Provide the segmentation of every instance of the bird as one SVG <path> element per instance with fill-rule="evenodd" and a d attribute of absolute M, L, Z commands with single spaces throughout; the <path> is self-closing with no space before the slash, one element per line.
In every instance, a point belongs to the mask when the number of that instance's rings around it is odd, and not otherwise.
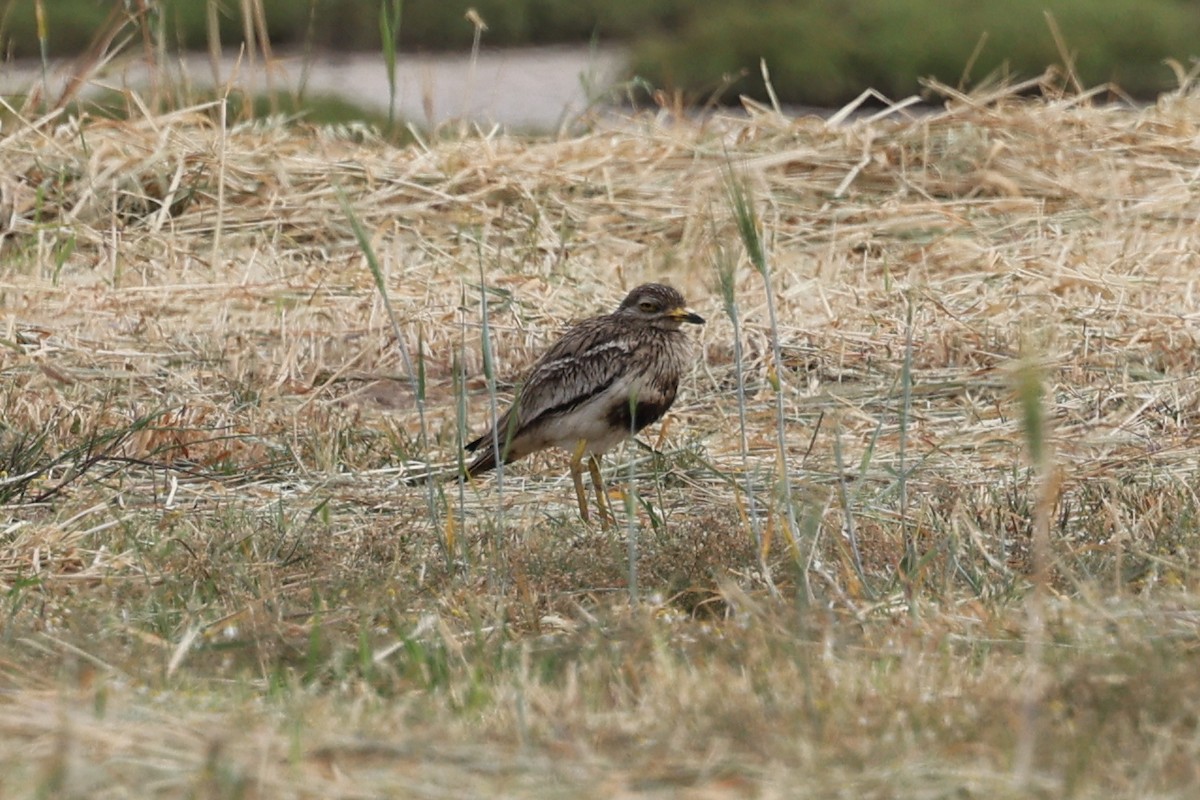
<path fill-rule="evenodd" d="M 646 283 L 631 290 L 613 313 L 585 319 L 573 325 L 532 365 L 513 402 L 487 431 L 464 446 L 475 457 L 465 470 L 471 478 L 549 447 L 571 452 L 570 469 L 581 518 L 588 524 L 590 516 L 582 479 L 582 465 L 586 457 L 602 525 L 616 524 L 605 498 L 606 492 L 599 467 L 602 454 L 662 417 L 676 399 L 680 377 L 690 361 L 691 343 L 683 324 L 703 325 L 705 320 L 686 306 L 683 296 L 673 287 L 659 283 Z"/>

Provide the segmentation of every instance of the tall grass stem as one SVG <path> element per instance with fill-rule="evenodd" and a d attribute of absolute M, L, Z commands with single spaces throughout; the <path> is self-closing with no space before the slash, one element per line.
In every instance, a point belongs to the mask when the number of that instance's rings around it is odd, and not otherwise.
<path fill-rule="evenodd" d="M 785 403 L 784 366 L 779 334 L 777 307 L 771 272 L 758 215 L 745 178 L 735 173 L 728 163 L 726 181 L 728 194 L 741 240 L 752 265 L 761 277 L 767 306 L 771 343 L 772 366 L 777 454 L 779 475 L 778 489 L 784 508 L 790 545 L 802 565 L 808 558 L 800 552 L 801 539 L 793 498 L 787 444 Z M 806 568 L 802 573 L 803 592 L 808 600 L 813 599 Z"/>
<path fill-rule="evenodd" d="M 717 274 L 725 311 L 730 320 L 733 334 L 733 351 L 741 458 L 748 517 L 762 576 L 773 596 L 778 594 L 769 566 L 764 546 L 763 532 L 758 507 L 758 492 L 749 462 L 749 442 L 747 420 L 747 406 L 741 322 L 736 293 L 736 260 L 725 247 L 718 247 L 714 264 Z"/>
<path fill-rule="evenodd" d="M 390 299 L 383 270 L 366 231 L 342 189 L 338 186 L 335 191 L 343 212 L 350 223 L 356 240 L 365 257 L 392 329 L 403 364 L 414 394 L 418 416 L 419 433 L 418 448 L 422 458 L 428 461 L 428 428 L 423 377 L 423 362 L 418 365 L 410 354 L 406 339 L 402 331 Z M 437 529 L 439 517 L 434 481 L 424 481 L 431 524 Z M 451 554 L 447 552 L 445 557 L 450 558 Z"/>

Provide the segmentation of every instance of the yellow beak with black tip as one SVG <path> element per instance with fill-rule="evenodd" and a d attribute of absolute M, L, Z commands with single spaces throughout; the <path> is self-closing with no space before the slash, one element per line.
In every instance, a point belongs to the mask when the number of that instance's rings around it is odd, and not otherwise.
<path fill-rule="evenodd" d="M 668 312 L 667 316 L 677 319 L 683 322 L 700 325 L 705 324 L 705 319 L 689 309 L 682 307 L 678 307 Z"/>

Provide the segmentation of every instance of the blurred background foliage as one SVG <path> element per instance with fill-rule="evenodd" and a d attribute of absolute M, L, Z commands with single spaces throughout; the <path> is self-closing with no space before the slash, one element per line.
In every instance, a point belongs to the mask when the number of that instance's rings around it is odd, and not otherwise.
<path fill-rule="evenodd" d="M 629 74 L 692 101 L 748 95 L 766 97 L 758 61 L 766 59 L 775 91 L 783 102 L 828 105 L 844 103 L 869 86 L 895 98 L 917 91 L 923 76 L 966 88 L 995 77 L 1028 78 L 1064 61 L 1045 14 L 1053 15 L 1082 84 L 1091 87 L 1111 80 L 1132 95 L 1147 98 L 1180 83 L 1167 58 L 1190 70 L 1200 54 L 1200 4 L 1194 0 L 1010 0 L 994 3 L 960 0 L 620 0 L 408 0 L 403 3 L 399 39 L 401 54 L 468 48 L 475 32 L 464 13 L 472 7 L 489 26 L 482 39 L 486 47 L 598 43 L 629 48 Z M 380 51 L 380 0 L 219 0 L 220 42 L 226 49 L 241 44 L 247 12 L 261 7 L 274 48 L 322 53 L 349 50 Z M 49 57 L 66 57 L 86 49 L 117 7 L 139 7 L 139 0 L 44 0 Z M 147 26 L 165 46 L 175 50 L 208 48 L 207 0 L 159 0 Z M 38 58 L 40 53 L 33 0 L 0 0 L 0 38 L 6 58 Z"/>

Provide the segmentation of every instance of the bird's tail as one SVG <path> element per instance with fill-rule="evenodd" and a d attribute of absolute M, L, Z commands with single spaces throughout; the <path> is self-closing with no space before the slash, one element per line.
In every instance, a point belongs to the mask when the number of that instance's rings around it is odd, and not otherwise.
<path fill-rule="evenodd" d="M 452 479 L 459 474 L 458 468 L 454 466 L 437 466 L 427 465 L 409 474 L 404 475 L 401 479 L 404 484 L 411 486 L 423 485 L 430 482 L 440 482 Z"/>
<path fill-rule="evenodd" d="M 475 477 L 496 468 L 501 459 L 498 456 L 498 449 L 504 453 L 503 463 L 508 464 L 519 456 L 503 438 L 498 442 L 493 432 L 489 432 L 465 444 L 464 449 L 474 454 L 474 459 L 466 468 L 466 474 L 471 477 Z M 507 417 L 502 417 L 497 426 L 503 426 Z"/>
<path fill-rule="evenodd" d="M 494 448 L 490 446 L 476 454 L 474 460 L 461 469 L 458 465 L 424 465 L 402 478 L 403 482 L 408 485 L 422 485 L 428 482 L 438 482 L 454 480 L 460 476 L 474 478 L 495 468 L 497 464 Z"/>
<path fill-rule="evenodd" d="M 466 467 L 466 474 L 471 477 L 475 477 L 491 470 L 497 466 L 497 460 L 495 451 L 493 447 L 489 446 L 486 449 L 478 453 L 473 461 Z"/>

